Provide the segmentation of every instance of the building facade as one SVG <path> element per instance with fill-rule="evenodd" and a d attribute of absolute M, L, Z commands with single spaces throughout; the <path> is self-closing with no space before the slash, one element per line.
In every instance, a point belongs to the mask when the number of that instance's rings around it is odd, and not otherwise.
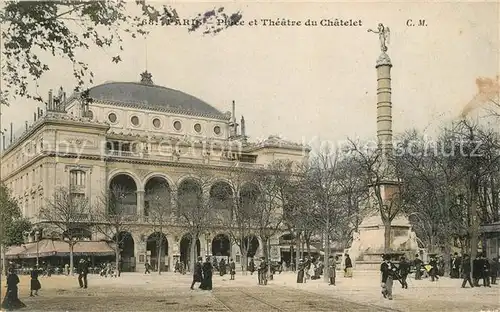
<path fill-rule="evenodd" d="M 246 135 L 245 120 L 236 121 L 234 101 L 231 112 L 224 113 L 191 95 L 154 84 L 150 73 L 146 71 L 141 76 L 140 82 L 112 82 L 94 86 L 84 93 L 76 93 L 67 97 L 61 88 L 57 95 L 50 92 L 45 111 L 39 109 L 34 115 L 32 123 L 26 122 L 25 130 L 17 139 L 10 134 L 9 145 L 5 144 L 6 137 L 3 138 L 1 178 L 17 200 L 24 216 L 37 223 L 40 209 L 60 186 L 68 188 L 73 196 L 87 197 L 93 204 L 112 187 L 121 187 L 128 190 L 119 203 L 132 218 L 129 232 L 117 234 L 124 235 L 121 254 L 124 271 L 142 270 L 145 261 L 157 262 L 154 235 L 163 235 L 165 244 L 159 261 L 171 269 L 175 262 L 189 259 L 190 238 L 182 221 L 174 217 L 159 234 L 149 218 L 151 199 L 160 184 L 171 196 L 172 205 L 177 194 L 199 188 L 205 196 L 211 196 L 213 189 L 231 188 L 229 179 L 235 168 L 248 171 L 264 168 L 273 161 L 284 159 L 299 162 L 306 160 L 309 151 L 307 147 L 272 136 L 259 142 L 250 142 Z M 199 237 L 196 243 L 199 255 L 232 256 L 237 262 L 241 259 L 239 249 L 230 239 L 223 227 L 214 227 Z M 197 184 L 199 171 L 214 177 L 212 185 L 204 186 Z M 254 234 L 250 256 L 262 254 L 261 240 Z M 231 198 L 221 198 L 220 201 L 231 201 L 251 193 L 241 190 Z M 104 238 L 95 231 L 90 239 L 97 240 Z"/>

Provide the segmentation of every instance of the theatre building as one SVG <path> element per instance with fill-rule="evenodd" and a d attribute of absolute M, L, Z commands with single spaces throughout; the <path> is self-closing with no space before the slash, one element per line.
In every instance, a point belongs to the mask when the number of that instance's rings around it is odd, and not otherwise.
<path fill-rule="evenodd" d="M 123 271 L 143 271 L 145 261 L 158 264 L 156 240 L 160 234 L 165 238 L 160 263 L 171 271 L 176 260 L 188 262 L 191 239 L 182 221 L 173 216 L 161 233 L 155 231 L 148 217 L 149 203 L 159 185 L 168 189 L 172 203 L 184 193 L 202 189 L 196 176 L 199 171 L 209 172 L 216 178 L 202 196 L 221 194 L 217 189 L 231 189 L 228 182 L 228 172 L 236 167 L 251 171 L 262 168 L 276 160 L 285 159 L 300 162 L 307 158 L 308 148 L 275 136 L 253 143 L 247 137 L 244 117 L 237 122 L 234 102 L 220 103 L 217 107 L 232 107 L 232 112 L 224 112 L 189 94 L 154 84 L 150 72 L 142 72 L 140 82 L 109 82 L 90 88 L 86 96 L 76 93 L 67 97 L 63 90 L 49 94 L 46 109 L 38 110 L 23 127 L 23 132 L 15 136 L 12 131 L 4 136 L 1 156 L 2 180 L 17 200 L 24 216 L 31 219 L 33 223 L 40 223 L 38 211 L 53 195 L 57 187 L 67 187 L 74 196 L 85 196 L 93 202 L 108 190 L 116 186 L 129 190 L 119 202 L 130 217 L 132 224 L 127 232 L 119 233 Z M 222 227 L 213 227 L 199 237 L 196 243 L 197 254 L 233 257 L 237 262 L 241 261 L 240 251 Z M 89 227 L 86 241 L 102 244 L 89 247 L 98 253 L 106 254 L 101 235 Z M 227 197 L 215 199 L 226 203 L 255 193 L 254 186 L 249 184 L 236 195 L 226 191 Z M 249 256 L 260 256 L 262 252 L 261 239 L 256 235 L 252 235 Z M 273 241 L 272 254 L 280 256 L 278 243 L 281 232 Z M 85 254 L 85 244 L 81 244 L 79 253 Z M 29 240 L 36 241 L 42 238 L 33 235 Z"/>

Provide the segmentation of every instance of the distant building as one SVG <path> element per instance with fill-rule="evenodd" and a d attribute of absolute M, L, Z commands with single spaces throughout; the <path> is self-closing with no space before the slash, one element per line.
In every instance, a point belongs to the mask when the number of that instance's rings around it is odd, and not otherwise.
<path fill-rule="evenodd" d="M 94 201 L 112 186 L 121 186 L 134 192 L 125 194 L 121 203 L 131 217 L 134 226 L 130 233 L 118 233 L 126 236 L 121 254 L 124 271 L 142 270 L 145 261 L 156 262 L 156 241 L 152 239 L 157 233 L 153 233 L 148 214 L 149 203 L 158 185 L 167 185 L 171 195 L 182 190 L 192 190 L 199 186 L 193 174 L 200 168 L 209 170 L 221 179 L 212 185 L 205 196 L 210 196 L 212 189 L 227 187 L 225 180 L 230 169 L 236 166 L 250 170 L 262 168 L 276 159 L 304 160 L 309 151 L 306 147 L 272 136 L 265 140 L 253 143 L 247 139 L 243 116 L 240 123 L 236 121 L 234 101 L 231 112 L 222 113 L 216 108 L 189 94 L 154 84 L 150 72 L 141 73 L 141 82 L 110 82 L 92 87 L 84 99 L 79 92 L 67 97 L 61 88 L 56 96 L 50 91 L 46 111 L 39 110 L 33 117 L 33 121 L 18 138 L 11 138 L 7 147 L 5 134 L 1 157 L 2 173 L 1 179 L 12 191 L 13 196 L 19 201 L 23 215 L 38 223 L 38 211 L 58 186 L 69 187 L 73 196 L 85 196 Z M 187 262 L 189 258 L 189 237 L 183 224 L 174 217 L 163 234 L 166 238 L 164 258 L 159 260 L 171 269 L 176 260 Z M 220 228 L 215 228 L 198 239 L 197 248 L 199 255 L 211 254 L 232 257 L 240 261 L 239 248 L 229 243 L 229 236 Z M 89 239 L 96 240 L 101 238 L 89 229 Z M 251 254 L 261 255 L 261 247 L 254 247 Z M 257 236 L 254 240 L 255 246 L 260 240 Z M 238 196 L 245 196 L 243 191 Z"/>
<path fill-rule="evenodd" d="M 491 259 L 494 257 L 500 257 L 500 222 L 497 221 L 493 223 L 482 225 L 480 229 L 483 239 L 483 251 L 485 251 L 488 258 Z"/>

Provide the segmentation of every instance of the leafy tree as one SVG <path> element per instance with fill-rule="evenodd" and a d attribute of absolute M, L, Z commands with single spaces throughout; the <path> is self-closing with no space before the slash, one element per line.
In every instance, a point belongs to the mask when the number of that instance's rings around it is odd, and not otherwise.
<path fill-rule="evenodd" d="M 0 23 L 2 27 L 2 74 L 3 88 L 1 96 L 2 104 L 7 104 L 11 97 L 25 97 L 43 101 L 40 95 L 31 91 L 29 87 L 32 82 L 36 84 L 50 68 L 49 64 L 51 56 L 69 61 L 73 68 L 73 72 L 76 82 L 76 91 L 81 91 L 85 83 L 92 83 L 93 73 L 81 57 L 86 51 L 95 48 L 109 48 L 109 50 L 124 50 L 123 41 L 124 36 L 129 35 L 133 38 L 148 34 L 146 27 L 155 26 L 184 25 L 184 17 L 180 17 L 174 8 L 164 5 L 157 7 L 148 4 L 143 0 L 137 0 L 133 5 L 124 0 L 56 0 L 52 1 L 6 1 L 0 11 Z M 190 31 L 202 30 L 204 34 L 215 34 L 237 22 L 241 17 L 240 13 L 226 13 L 222 6 L 198 15 L 185 27 Z M 120 53 L 111 57 L 110 62 L 118 63 L 122 60 Z M 217 19 L 223 19 L 231 22 L 218 24 Z"/>
<path fill-rule="evenodd" d="M 0 248 L 2 255 L 1 255 L 3 260 L 2 267 L 0 274 L 4 272 L 5 268 L 5 247 L 11 245 L 13 238 L 11 230 L 16 222 L 21 216 L 21 212 L 17 202 L 11 195 L 11 193 L 4 183 L 0 183 Z M 0 279 L 0 288 L 1 286 L 1 277 Z"/>
<path fill-rule="evenodd" d="M 5 236 L 5 246 L 9 246 L 20 245 L 24 243 L 24 238 L 23 233 L 31 231 L 33 227 L 32 223 L 28 219 L 24 218 L 18 218 L 20 219 L 15 219 L 6 227 Z"/>

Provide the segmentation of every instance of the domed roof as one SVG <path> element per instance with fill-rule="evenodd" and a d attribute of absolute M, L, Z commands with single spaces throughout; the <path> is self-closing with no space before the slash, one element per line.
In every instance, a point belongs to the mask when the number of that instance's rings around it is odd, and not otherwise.
<path fill-rule="evenodd" d="M 189 114 L 190 115 L 201 115 L 211 117 L 227 119 L 227 115 L 205 102 L 193 96 L 180 91 L 153 84 L 150 73 L 146 72 L 141 74 L 141 82 L 109 82 L 89 88 L 89 97 L 97 101 L 103 101 L 122 106 L 131 106 L 138 108 Z"/>

